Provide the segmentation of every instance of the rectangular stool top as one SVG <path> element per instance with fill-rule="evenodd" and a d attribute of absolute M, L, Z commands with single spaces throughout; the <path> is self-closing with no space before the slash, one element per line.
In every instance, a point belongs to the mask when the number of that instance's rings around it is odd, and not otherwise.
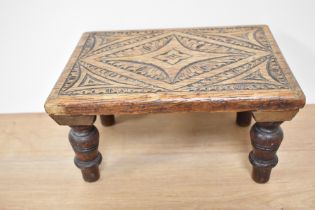
<path fill-rule="evenodd" d="M 303 107 L 305 103 L 305 97 L 284 59 L 268 27 L 264 25 L 249 26 L 200 28 L 148 30 L 112 31 L 100 32 L 88 32 L 83 34 L 68 63 L 46 102 L 45 109 L 51 115 L 82 115 L 144 113 L 157 112 L 200 111 L 240 111 L 263 110 L 269 111 L 284 110 L 293 110 Z"/>

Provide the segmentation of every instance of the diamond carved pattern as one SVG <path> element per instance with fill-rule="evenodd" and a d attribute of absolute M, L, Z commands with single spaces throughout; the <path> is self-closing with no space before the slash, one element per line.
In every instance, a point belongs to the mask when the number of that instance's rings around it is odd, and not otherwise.
<path fill-rule="evenodd" d="M 113 94 L 172 92 L 187 92 L 255 90 L 270 89 L 290 89 L 289 84 L 279 64 L 261 27 L 236 27 L 168 30 L 131 31 L 111 32 L 97 32 L 89 33 L 71 70 L 59 92 L 60 95 L 90 95 Z"/>
<path fill-rule="evenodd" d="M 179 51 L 175 49 L 173 49 L 165 53 L 159 55 L 153 58 L 155 58 L 159 60 L 167 63 L 171 65 L 173 65 L 177 63 L 190 57 L 192 57 L 191 56 Z"/>

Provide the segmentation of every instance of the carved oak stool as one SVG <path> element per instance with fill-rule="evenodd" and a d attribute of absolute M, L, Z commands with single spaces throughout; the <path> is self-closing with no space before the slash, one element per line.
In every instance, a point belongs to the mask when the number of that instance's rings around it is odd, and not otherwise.
<path fill-rule="evenodd" d="M 253 179 L 260 184 L 268 181 L 272 168 L 277 164 L 278 160 L 276 153 L 283 138 L 283 133 L 280 127 L 281 122 L 291 120 L 305 103 L 305 97 L 284 59 L 268 27 L 263 25 L 252 26 L 150 30 L 119 31 L 105 32 L 92 32 L 84 33 L 68 63 L 46 102 L 45 107 L 46 111 L 58 124 L 71 126 L 69 139 L 75 153 L 75 165 L 81 169 L 85 181 L 96 181 L 99 177 L 99 165 L 102 159 L 102 155 L 98 152 L 99 134 L 97 129 L 93 124 L 97 115 L 101 115 L 101 121 L 104 126 L 114 125 L 115 121 L 114 115 L 121 114 L 157 113 L 164 112 L 237 112 L 237 124 L 241 126 L 250 126 L 252 115 L 256 122 L 250 130 L 250 136 L 253 150 L 249 155 L 250 162 L 253 166 Z"/>

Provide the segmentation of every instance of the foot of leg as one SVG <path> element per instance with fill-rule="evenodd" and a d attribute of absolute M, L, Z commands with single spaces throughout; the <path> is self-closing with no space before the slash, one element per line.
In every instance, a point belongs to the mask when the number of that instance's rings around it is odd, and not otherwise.
<path fill-rule="evenodd" d="M 77 167 L 81 169 L 82 175 L 84 180 L 88 182 L 92 182 L 98 180 L 100 176 L 99 169 L 99 164 L 101 163 L 102 159 L 101 153 L 98 152 L 99 136 L 98 129 L 93 125 L 88 126 L 72 126 L 69 135 L 69 140 L 72 146 L 75 153 L 74 163 Z"/>
<path fill-rule="evenodd" d="M 114 115 L 101 115 L 100 118 L 101 118 L 101 122 L 103 126 L 110 126 L 115 124 L 115 119 Z"/>
<path fill-rule="evenodd" d="M 249 126 L 251 124 L 252 114 L 251 112 L 247 111 L 243 112 L 237 112 L 237 116 L 236 121 L 237 125 L 242 126 L 242 127 Z"/>
<path fill-rule="evenodd" d="M 270 177 L 271 169 L 277 165 L 278 159 L 276 153 L 280 145 L 283 138 L 283 134 L 282 130 L 280 126 L 281 122 L 262 122 L 260 123 L 255 123 L 251 129 L 250 134 L 251 141 L 253 148 L 249 155 L 249 160 L 253 167 L 252 176 L 253 180 L 258 183 L 267 183 Z"/>

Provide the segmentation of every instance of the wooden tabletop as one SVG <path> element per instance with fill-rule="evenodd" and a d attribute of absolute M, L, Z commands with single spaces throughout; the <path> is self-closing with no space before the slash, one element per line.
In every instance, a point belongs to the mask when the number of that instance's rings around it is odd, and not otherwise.
<path fill-rule="evenodd" d="M 50 115 L 83 115 L 106 114 L 126 114 L 157 112 L 197 111 L 212 111 L 293 110 L 303 107 L 305 103 L 305 97 L 284 59 L 268 27 L 264 25 L 250 26 L 199 28 L 148 30 L 89 32 L 83 34 L 68 63 L 46 102 L 45 109 Z"/>

